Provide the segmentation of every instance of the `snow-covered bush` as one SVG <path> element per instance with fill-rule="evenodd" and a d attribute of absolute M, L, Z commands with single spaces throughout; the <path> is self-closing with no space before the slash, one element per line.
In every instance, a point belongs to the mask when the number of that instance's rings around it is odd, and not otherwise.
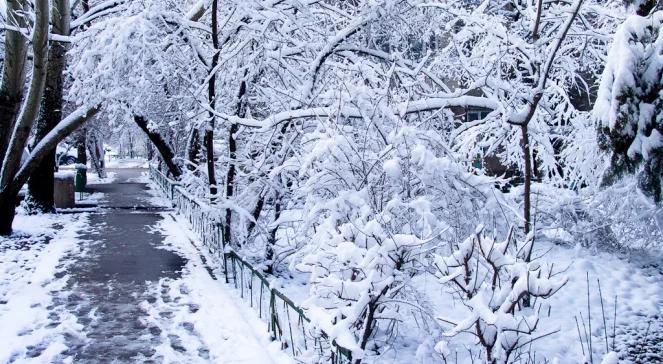
<path fill-rule="evenodd" d="M 495 189 L 496 179 L 470 174 L 449 154 L 442 135 L 424 124 L 412 125 L 404 122 L 391 112 L 384 102 L 362 103 L 361 97 L 371 98 L 370 93 L 363 94 L 359 88 L 356 93 L 357 102 L 372 117 L 363 119 L 336 117 L 322 120 L 302 138 L 303 153 L 288 163 L 299 168 L 299 197 L 303 202 L 299 235 L 302 242 L 294 262 L 298 270 L 310 273 L 310 298 L 305 305 L 314 325 L 322 330 L 340 345 L 351 350 L 357 358 L 376 353 L 396 336 L 399 322 L 410 315 L 414 306 L 416 290 L 411 289 L 411 280 L 427 268 L 430 253 L 444 242 L 458 241 L 474 229 L 470 222 L 478 219 L 489 223 L 504 202 L 499 191 Z"/>
<path fill-rule="evenodd" d="M 504 241 L 498 241 L 484 232 L 483 226 L 479 226 L 474 233 L 464 241 L 448 256 L 437 256 L 435 263 L 440 281 L 447 286 L 466 308 L 464 318 L 439 318 L 443 322 L 454 326 L 443 335 L 451 337 L 464 333 L 470 333 L 476 336 L 477 342 L 483 349 L 482 361 L 493 363 L 506 363 L 517 359 L 519 351 L 538 337 L 537 329 L 541 317 L 539 313 L 542 303 L 536 300 L 531 307 L 522 307 L 522 300 L 526 297 L 548 298 L 557 292 L 566 282 L 566 278 L 553 272 L 553 267 L 538 261 L 527 262 L 523 259 L 531 247 L 533 235 L 528 236 L 524 242 L 517 242 L 510 233 Z M 443 343 L 438 347 L 445 347 Z"/>
<path fill-rule="evenodd" d="M 578 243 L 587 247 L 612 250 L 633 249 L 663 249 L 663 209 L 642 193 L 638 187 L 638 182 L 636 176 L 628 176 L 604 188 L 584 188 L 578 191 L 574 191 L 537 184 L 534 188 L 537 204 L 537 225 L 542 232 L 552 238 L 558 238 L 572 245 Z"/>

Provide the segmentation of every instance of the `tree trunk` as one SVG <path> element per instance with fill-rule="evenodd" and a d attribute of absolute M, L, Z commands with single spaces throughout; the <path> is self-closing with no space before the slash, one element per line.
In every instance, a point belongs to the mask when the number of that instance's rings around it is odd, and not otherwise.
<path fill-rule="evenodd" d="M 523 124 L 521 128 L 522 137 L 521 144 L 523 152 L 524 162 L 524 194 L 523 198 L 524 202 L 523 212 L 524 220 L 524 231 L 527 236 L 531 230 L 531 188 L 532 174 L 531 151 L 527 124 Z M 530 248 L 525 260 L 529 262 L 531 258 L 531 253 L 532 249 Z"/>
<path fill-rule="evenodd" d="M 173 176 L 177 179 L 181 176 L 182 172 L 179 166 L 175 163 L 174 159 L 175 155 L 171 148 L 159 132 L 153 131 L 148 128 L 148 123 L 146 118 L 135 114 L 134 120 L 139 127 L 143 130 L 154 145 Z"/>
<path fill-rule="evenodd" d="M 216 68 L 219 58 L 219 48 L 218 31 L 217 16 L 218 0 L 213 0 L 212 5 L 211 23 L 213 48 L 214 52 L 210 69 L 211 76 L 208 85 L 208 99 L 210 110 L 208 123 L 205 129 L 204 138 L 204 142 L 206 150 L 206 161 L 209 185 L 210 201 L 214 203 L 217 193 L 217 183 L 215 173 L 213 141 L 215 122 L 215 115 L 214 113 L 216 101 L 216 92 L 215 88 L 216 74 Z"/>
<path fill-rule="evenodd" d="M 49 13 L 49 0 L 35 0 L 35 20 L 33 32 L 33 64 L 32 77 L 27 96 L 13 131 L 11 139 L 8 146 L 2 166 L 2 170 L 0 174 L 0 189 L 4 189 L 13 179 L 21 164 L 21 157 L 31 130 L 40 108 L 41 100 L 44 90 L 46 82 L 46 70 L 48 53 Z"/>
<path fill-rule="evenodd" d="M 27 41 L 25 37 L 17 31 L 11 30 L 6 30 L 5 39 L 5 51 L 2 77 L 0 87 L 0 165 L 4 160 L 6 152 L 20 107 L 23 96 L 23 89 L 26 75 L 25 68 L 25 64 L 27 57 Z M 26 25 L 22 12 L 25 11 L 25 0 L 11 0 L 7 2 L 7 19 L 15 19 L 16 22 L 10 24 L 24 29 Z"/>
<path fill-rule="evenodd" d="M 15 214 L 16 207 L 17 203 L 17 194 L 12 191 L 7 191 L 0 194 L 0 236 L 6 236 L 12 234 L 12 226 Z"/>
<path fill-rule="evenodd" d="M 58 143 L 88 120 L 99 112 L 99 106 L 91 108 L 82 107 L 73 112 L 66 118 L 33 149 L 28 159 L 21 167 L 10 182 L 5 185 L 0 191 L 0 235 L 7 235 L 11 234 L 11 227 L 14 217 L 18 193 L 20 189 L 25 183 L 45 156 L 56 147 Z"/>
<path fill-rule="evenodd" d="M 251 236 L 252 232 L 256 225 L 262 211 L 264 205 L 265 199 L 265 195 L 264 197 L 263 191 L 261 191 L 258 196 L 258 198 L 252 214 L 254 221 L 251 221 L 248 223 L 246 235 L 247 239 Z"/>
<path fill-rule="evenodd" d="M 105 169 L 104 163 L 103 147 L 99 145 L 98 135 L 96 133 L 92 133 L 88 139 L 87 146 L 90 156 L 93 168 L 94 168 L 99 178 L 105 178 Z"/>
<path fill-rule="evenodd" d="M 235 135 L 239 130 L 238 124 L 234 123 L 230 125 L 228 139 L 229 164 L 225 182 L 226 188 L 226 198 L 229 199 L 234 195 L 234 188 L 236 171 L 237 145 Z M 236 114 L 240 118 L 245 116 L 244 98 L 246 93 L 246 80 L 241 80 L 238 95 Z M 226 208 L 225 214 L 224 233 L 224 240 L 227 244 L 231 244 L 231 234 L 232 212 L 232 208 Z M 246 77 L 247 73 L 245 70 L 244 76 Z"/>
<path fill-rule="evenodd" d="M 64 72 L 66 68 L 66 55 L 67 47 L 65 42 L 54 42 L 49 52 L 46 85 L 41 103 L 41 110 L 36 125 L 35 140 L 33 146 L 37 145 L 61 120 L 63 102 L 62 98 L 63 90 Z M 28 205 L 30 210 L 34 212 L 54 212 L 54 175 L 56 154 L 54 149 L 41 162 L 28 181 Z M 69 36 L 70 20 L 70 7 L 69 0 L 53 0 L 52 7 L 52 33 Z"/>
<path fill-rule="evenodd" d="M 187 143 L 187 147 L 186 151 L 187 155 L 187 168 L 191 171 L 195 170 L 197 165 L 199 164 L 200 150 L 201 149 L 200 142 L 200 136 L 198 128 L 193 128 L 190 133 Z"/>
<path fill-rule="evenodd" d="M 528 132 L 528 124 L 523 124 L 521 127 L 522 138 L 521 143 L 524 159 L 524 193 L 523 200 L 524 232 L 526 236 L 526 242 L 529 246 L 525 256 L 525 261 L 530 263 L 534 241 L 529 242 L 529 234 L 531 230 L 531 186 L 532 174 L 531 149 Z M 527 293 L 523 298 L 523 307 L 531 307 L 531 296 Z"/>
<path fill-rule="evenodd" d="M 146 138 L 145 143 L 145 148 L 147 155 L 147 160 L 150 161 L 153 159 L 154 155 L 154 147 L 149 138 Z"/>
<path fill-rule="evenodd" d="M 267 265 L 265 272 L 269 274 L 274 274 L 275 261 L 274 263 L 275 254 L 274 247 L 276 244 L 277 234 L 279 227 L 277 223 L 271 230 L 268 238 L 265 255 L 265 261 Z M 281 215 L 282 207 L 281 198 L 278 192 L 274 191 L 274 221 L 278 221 Z"/>
<path fill-rule="evenodd" d="M 87 165 L 87 153 L 86 149 L 87 143 L 87 128 L 81 128 L 78 135 L 76 139 L 77 157 L 77 163 L 80 164 Z"/>
<path fill-rule="evenodd" d="M 14 178 L 21 165 L 21 159 L 30 131 L 38 112 L 45 85 L 47 59 L 48 55 L 49 5 L 49 0 L 35 0 L 35 18 L 33 33 L 33 63 L 32 78 L 27 97 L 13 129 L 12 136 L 6 149 L 2 148 L 5 152 L 0 175 L 0 235 L 10 235 L 15 212 L 17 194 L 24 182 L 19 184 L 14 183 Z M 14 54 L 18 51 L 12 48 L 10 44 L 5 44 L 8 54 Z M 9 126 L 2 124 L 0 129 Z M 9 77 L 15 77 L 15 74 L 10 74 Z M 5 83 L 3 78 L 3 84 L 2 89 Z"/>

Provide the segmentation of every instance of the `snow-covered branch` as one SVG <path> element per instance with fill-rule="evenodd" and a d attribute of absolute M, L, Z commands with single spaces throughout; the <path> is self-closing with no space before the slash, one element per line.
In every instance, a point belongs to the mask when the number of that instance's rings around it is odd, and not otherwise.
<path fill-rule="evenodd" d="M 17 186 L 21 186 L 24 184 L 43 158 L 58 145 L 61 141 L 86 122 L 95 116 L 100 110 L 99 106 L 90 107 L 86 106 L 81 106 L 66 117 L 35 146 L 32 150 L 28 158 L 24 161 L 16 175 L 13 179 L 12 185 Z"/>

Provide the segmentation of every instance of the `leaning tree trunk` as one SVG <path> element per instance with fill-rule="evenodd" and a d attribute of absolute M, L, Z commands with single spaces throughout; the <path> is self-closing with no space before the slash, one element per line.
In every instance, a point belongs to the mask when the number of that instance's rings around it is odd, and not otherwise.
<path fill-rule="evenodd" d="M 175 155 L 172 149 L 160 133 L 149 129 L 147 120 L 144 116 L 135 115 L 134 120 L 140 129 L 144 131 L 159 153 L 162 159 L 167 166 L 171 174 L 177 179 L 183 174 L 179 166 L 174 162 Z"/>
<path fill-rule="evenodd" d="M 23 96 L 23 89 L 26 75 L 25 68 L 25 64 L 27 56 L 27 41 L 25 37 L 17 31 L 7 29 L 5 35 L 5 50 L 4 59 L 0 89 L 0 165 L 4 159 L 11 135 L 20 107 Z M 26 23 L 22 12 L 25 11 L 25 0 L 7 1 L 7 19 L 14 19 L 15 23 L 9 24 L 22 28 L 26 28 Z"/>
<path fill-rule="evenodd" d="M 7 235 L 11 234 L 18 193 L 20 189 L 27 181 L 30 176 L 48 153 L 56 147 L 59 142 L 99 112 L 99 106 L 93 107 L 82 107 L 73 112 L 69 115 L 45 138 L 34 147 L 29 157 L 11 180 L 0 189 L 0 235 Z"/>
<path fill-rule="evenodd" d="M 65 42 L 54 42 L 49 53 L 46 86 L 42 100 L 40 113 L 36 125 L 35 140 L 33 146 L 38 144 L 59 122 L 62 116 L 64 72 L 66 68 L 66 55 L 67 47 Z M 54 175 L 56 154 L 54 149 L 45 157 L 30 178 L 28 182 L 28 208 L 34 212 L 54 212 Z M 70 23 L 70 7 L 69 0 L 53 0 L 52 7 L 52 32 L 64 36 L 69 35 Z"/>

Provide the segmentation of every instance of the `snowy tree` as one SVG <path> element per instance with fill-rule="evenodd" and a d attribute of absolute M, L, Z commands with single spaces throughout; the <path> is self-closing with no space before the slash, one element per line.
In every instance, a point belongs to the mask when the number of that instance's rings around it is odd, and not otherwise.
<path fill-rule="evenodd" d="M 629 16 L 618 29 L 609 52 L 606 65 L 602 77 L 593 114 L 599 119 L 599 147 L 610 154 L 610 166 L 604 173 L 602 182 L 604 186 L 610 185 L 626 174 L 638 172 L 639 186 L 644 193 L 659 204 L 663 199 L 662 185 L 663 157 L 663 95 L 661 91 L 663 85 L 663 11 L 652 11 L 641 7 L 636 14 Z"/>
<path fill-rule="evenodd" d="M 178 7 L 162 2 L 128 3 L 119 16 L 110 17 L 96 22 L 87 29 L 70 52 L 73 59 L 70 65 L 70 74 L 73 79 L 68 98 L 80 105 L 101 105 L 107 118 L 113 123 L 135 123 L 144 131 L 156 146 L 173 175 L 180 176 L 181 168 L 175 160 L 175 146 L 169 144 L 170 137 L 179 134 L 186 135 L 189 126 L 202 121 L 203 106 L 206 102 L 200 92 L 200 84 L 195 80 L 204 80 L 207 66 L 199 57 L 203 57 L 198 51 L 198 39 L 189 27 L 188 15 L 180 13 Z M 198 60 L 191 64 L 190 59 Z"/>
<path fill-rule="evenodd" d="M 560 128 L 582 113 L 574 105 L 572 93 L 580 88 L 580 94 L 588 94 L 587 84 L 591 82 L 594 71 L 591 66 L 601 63 L 600 53 L 606 43 L 603 39 L 615 21 L 604 14 L 604 9 L 612 5 L 578 1 L 572 4 L 555 2 L 486 2 L 478 6 L 431 2 L 421 5 L 445 10 L 439 23 L 446 24 L 447 37 L 445 50 L 450 53 L 446 61 L 454 71 L 451 76 L 458 86 L 448 97 L 462 95 L 481 95 L 473 102 L 468 102 L 465 106 L 486 110 L 486 116 L 460 124 L 452 134 L 454 150 L 460 152 L 468 162 L 495 154 L 506 166 L 517 166 L 522 180 L 523 225 L 525 234 L 532 230 L 531 184 L 536 177 L 554 181 L 560 178 L 560 161 L 557 157 L 558 149 L 554 144 L 564 137 Z"/>

